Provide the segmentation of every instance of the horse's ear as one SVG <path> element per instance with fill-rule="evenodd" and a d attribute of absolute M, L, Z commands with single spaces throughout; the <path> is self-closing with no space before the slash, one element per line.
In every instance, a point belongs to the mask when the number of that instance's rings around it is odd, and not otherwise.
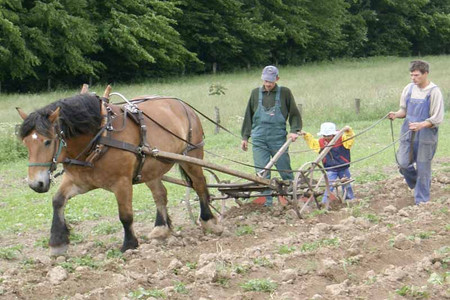
<path fill-rule="evenodd" d="M 51 114 L 48 118 L 51 123 L 55 122 L 55 119 L 56 121 L 59 116 L 60 108 L 61 107 L 57 107 Z"/>
<path fill-rule="evenodd" d="M 82 88 L 81 89 L 80 94 L 84 94 L 89 92 L 89 85 L 87 84 L 83 84 Z"/>
<path fill-rule="evenodd" d="M 28 116 L 21 108 L 17 107 L 16 108 L 16 109 L 18 112 L 20 116 L 24 121 Z"/>
<path fill-rule="evenodd" d="M 111 86 L 109 85 L 108 84 L 104 92 L 103 97 L 107 99 L 109 99 L 110 94 L 111 90 Z"/>

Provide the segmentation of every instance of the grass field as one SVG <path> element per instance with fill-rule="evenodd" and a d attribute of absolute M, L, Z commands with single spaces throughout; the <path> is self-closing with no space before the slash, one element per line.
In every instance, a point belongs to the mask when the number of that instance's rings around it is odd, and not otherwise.
<path fill-rule="evenodd" d="M 280 67 L 280 84 L 291 89 L 298 104 L 302 104 L 304 130 L 317 134 L 321 122 L 330 121 L 337 123 L 338 127 L 349 125 L 358 133 L 367 128 L 392 110 L 397 110 L 400 93 L 409 80 L 408 64 L 411 58 L 382 57 L 360 60 L 346 60 L 293 67 Z M 209 116 L 214 117 L 214 106 L 220 109 L 222 125 L 231 130 L 236 136 L 224 132 L 214 135 L 214 125 L 203 119 L 206 135 L 206 150 L 223 157 L 217 157 L 208 153 L 204 159 L 253 174 L 253 169 L 235 164 L 225 159 L 231 157 L 235 160 L 252 164 L 251 152 L 240 151 L 240 130 L 243 115 L 251 89 L 261 84 L 260 74 L 259 68 L 231 74 L 208 75 L 182 78 L 133 85 L 113 84 L 113 92 L 119 92 L 129 98 L 146 94 L 155 94 L 179 97 Z M 0 198 L 0 231 L 18 232 L 31 228 L 48 228 L 51 216 L 51 196 L 56 191 L 57 185 L 53 186 L 48 194 L 37 194 L 26 187 L 26 159 L 17 159 L 14 153 L 20 147 L 14 136 L 14 126 L 21 121 L 14 107 L 20 107 L 28 112 L 61 98 L 72 96 L 79 90 L 66 90 L 39 94 L 0 94 L 0 139 L 3 153 L 0 157 L 0 165 L 2 194 Z M 392 141 L 390 121 L 384 120 L 379 125 L 358 137 L 352 150 L 352 160 L 362 160 L 350 167 L 357 181 L 384 179 L 383 167 L 395 168 L 394 149 L 390 147 L 373 157 L 365 158 L 389 145 Z M 70 200 L 66 211 L 68 219 L 74 222 L 118 214 L 112 195 L 103 191 L 94 191 Z M 423 58 L 431 63 L 430 79 L 441 87 L 448 109 L 450 102 L 450 56 L 434 56 Z M 143 185 L 135 186 L 134 209 L 144 218 L 153 218 L 154 212 L 153 201 L 149 201 L 150 193 Z M 292 167 L 296 169 L 306 162 L 314 159 L 317 154 L 307 151 L 305 143 L 301 139 L 291 146 Z M 450 140 L 448 136 L 450 122 L 447 118 L 441 126 L 437 157 L 448 157 L 450 153 Z M 170 205 L 178 205 L 185 188 L 169 185 Z M 211 84 L 219 84 L 226 88 L 225 95 L 208 95 Z M 395 120 L 394 125 L 394 138 L 398 137 L 401 120 Z M 355 98 L 361 99 L 361 112 L 355 114 Z M 91 90 L 103 95 L 104 85 L 92 86 Z M 113 102 L 120 102 L 121 98 L 112 98 Z"/>

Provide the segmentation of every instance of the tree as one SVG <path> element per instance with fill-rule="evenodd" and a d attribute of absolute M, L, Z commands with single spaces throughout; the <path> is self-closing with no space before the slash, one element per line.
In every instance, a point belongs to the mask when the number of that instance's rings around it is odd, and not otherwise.
<path fill-rule="evenodd" d="M 102 48 L 102 52 L 94 56 L 96 60 L 101 61 L 107 68 L 107 73 L 102 76 L 108 80 L 123 80 L 136 79 L 151 76 L 166 75 L 172 73 L 182 74 L 186 63 L 200 64 L 194 53 L 186 49 L 178 32 L 174 29 L 176 16 L 182 12 L 171 2 L 159 0 L 88 0 L 89 5 L 91 22 L 95 22 L 98 29 L 99 37 L 98 42 Z"/>
<path fill-rule="evenodd" d="M 342 54 L 342 50 L 347 47 L 347 42 L 343 33 L 343 27 L 346 23 L 349 17 L 349 14 L 347 10 L 348 6 L 344 0 L 316 0 L 314 1 L 308 1 L 305 6 L 308 12 L 305 18 L 310 37 L 307 44 L 305 46 L 305 58 L 309 61 L 320 61 L 326 59 L 334 58 Z"/>
<path fill-rule="evenodd" d="M 8 1 L 0 2 L 0 81 L 9 80 L 22 79 L 28 76 L 35 76 L 34 66 L 35 67 L 42 63 L 39 58 L 27 47 L 27 42 L 22 34 L 21 29 L 20 13 L 22 9 L 21 2 L 20 0 L 12 0 Z"/>
<path fill-rule="evenodd" d="M 423 9 L 430 0 L 370 0 L 360 0 L 355 3 L 363 2 L 366 3 L 366 9 L 373 11 L 374 15 L 368 14 L 363 14 L 368 27 L 368 42 L 365 51 L 368 56 L 383 55 L 399 55 L 404 56 L 413 54 L 413 38 L 422 40 L 429 34 L 428 25 L 429 20 Z"/>
<path fill-rule="evenodd" d="M 258 48 L 253 51 L 265 51 L 269 50 L 270 55 L 265 63 L 283 64 L 294 63 L 304 60 L 306 45 L 311 38 L 306 17 L 309 13 L 305 8 L 306 0 L 288 0 L 284 1 L 272 0 L 243 0 L 245 10 L 250 12 L 257 17 L 256 20 L 267 28 L 267 35 L 272 38 L 262 44 L 255 44 Z"/>
<path fill-rule="evenodd" d="M 176 29 L 178 30 L 186 43 L 186 47 L 192 52 L 197 53 L 199 59 L 204 62 L 207 70 L 215 69 L 217 65 L 224 66 L 231 63 L 242 51 L 243 41 L 235 34 L 239 29 L 240 24 L 245 24 L 242 19 L 243 17 L 239 0 L 181 0 L 178 7 L 182 10 L 182 14 L 178 15 Z"/>
<path fill-rule="evenodd" d="M 38 78 L 42 79 L 53 78 L 61 81 L 61 76 L 94 75 L 98 74 L 102 65 L 97 62 L 90 59 L 88 55 L 97 52 L 100 48 L 97 44 L 97 34 L 95 26 L 86 19 L 87 2 L 83 0 L 49 0 L 45 1 L 28 1 L 21 18 L 22 22 L 21 31 L 30 49 L 39 59 L 41 64 L 35 68 Z"/>

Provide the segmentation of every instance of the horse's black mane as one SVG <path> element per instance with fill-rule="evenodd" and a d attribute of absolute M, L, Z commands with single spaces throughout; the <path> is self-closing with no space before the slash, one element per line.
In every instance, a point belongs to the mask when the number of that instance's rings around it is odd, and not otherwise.
<path fill-rule="evenodd" d="M 51 129 L 52 125 L 48 119 L 52 112 L 59 107 L 60 107 L 59 117 L 60 127 L 65 138 L 70 138 L 85 134 L 95 134 L 100 128 L 102 118 L 100 110 L 100 101 L 98 97 L 92 94 L 80 94 L 73 97 L 61 99 L 31 113 L 24 121 L 20 129 L 19 136 L 23 138 L 30 134 L 34 128 L 38 133 L 50 138 L 51 138 Z"/>

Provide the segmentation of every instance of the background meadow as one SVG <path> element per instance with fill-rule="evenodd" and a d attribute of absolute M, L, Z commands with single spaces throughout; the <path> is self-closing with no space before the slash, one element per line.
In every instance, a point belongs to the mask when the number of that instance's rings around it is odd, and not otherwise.
<path fill-rule="evenodd" d="M 302 104 L 303 129 L 315 135 L 318 131 L 321 123 L 327 121 L 335 122 L 339 128 L 349 124 L 358 134 L 382 118 L 390 111 L 398 109 L 399 95 L 409 81 L 408 62 L 414 58 L 377 57 L 366 59 L 359 59 L 307 64 L 299 67 L 289 66 L 280 66 L 280 84 L 291 89 L 298 104 Z M 262 67 L 234 73 L 175 78 L 164 80 L 155 80 L 133 85 L 113 84 L 112 92 L 118 92 L 129 98 L 141 95 L 157 94 L 180 98 L 214 119 L 214 106 L 220 109 L 221 124 L 232 131 L 234 136 L 221 130 L 219 134 L 214 134 L 215 126 L 202 117 L 206 137 L 205 160 L 250 173 L 254 172 L 252 168 L 239 165 L 227 160 L 232 159 L 249 164 L 253 163 L 251 151 L 246 152 L 240 151 L 240 130 L 243 116 L 251 90 L 261 84 L 260 75 Z M 26 153 L 14 134 L 15 125 L 22 122 L 14 107 L 20 107 L 28 112 L 52 102 L 76 94 L 80 90 L 60 90 L 41 94 L 0 94 L 0 145 L 2 150 L 0 154 L 0 184 L 2 191 L 0 198 L 0 232 L 20 232 L 31 228 L 48 230 L 51 218 L 51 198 L 58 186 L 59 179 L 47 194 L 38 194 L 29 189 L 26 183 L 27 165 Z M 352 150 L 352 160 L 357 162 L 350 167 L 356 182 L 374 181 L 385 178 L 396 169 L 393 146 L 374 156 L 364 160 L 392 143 L 390 120 L 383 120 L 377 126 L 358 137 Z M 72 223 L 109 216 L 117 217 L 117 208 L 113 195 L 102 190 L 96 190 L 69 200 L 66 211 L 66 218 Z M 450 102 L 450 56 L 431 56 L 422 58 L 431 63 L 430 79 L 438 85 L 444 94 L 445 104 L 448 109 Z M 153 220 L 155 212 L 150 192 L 143 184 L 134 187 L 134 208 L 137 220 Z M 308 150 L 304 141 L 300 139 L 290 146 L 292 169 L 298 169 L 303 163 L 314 160 L 317 154 Z M 450 122 L 447 117 L 440 128 L 440 138 L 436 158 L 450 156 L 450 141 L 449 137 Z M 167 184 L 169 191 L 169 206 L 179 206 L 185 191 L 184 187 Z M 213 83 L 224 87 L 225 95 L 209 95 L 209 88 Z M 89 89 L 102 96 L 106 84 L 96 84 Z M 401 119 L 393 122 L 394 138 L 398 138 Z M 359 114 L 355 114 L 355 98 L 361 99 L 361 109 Z M 121 102 L 121 98 L 113 97 L 111 102 Z M 175 167 L 169 176 L 178 176 Z M 220 178 L 230 178 L 221 174 Z"/>

